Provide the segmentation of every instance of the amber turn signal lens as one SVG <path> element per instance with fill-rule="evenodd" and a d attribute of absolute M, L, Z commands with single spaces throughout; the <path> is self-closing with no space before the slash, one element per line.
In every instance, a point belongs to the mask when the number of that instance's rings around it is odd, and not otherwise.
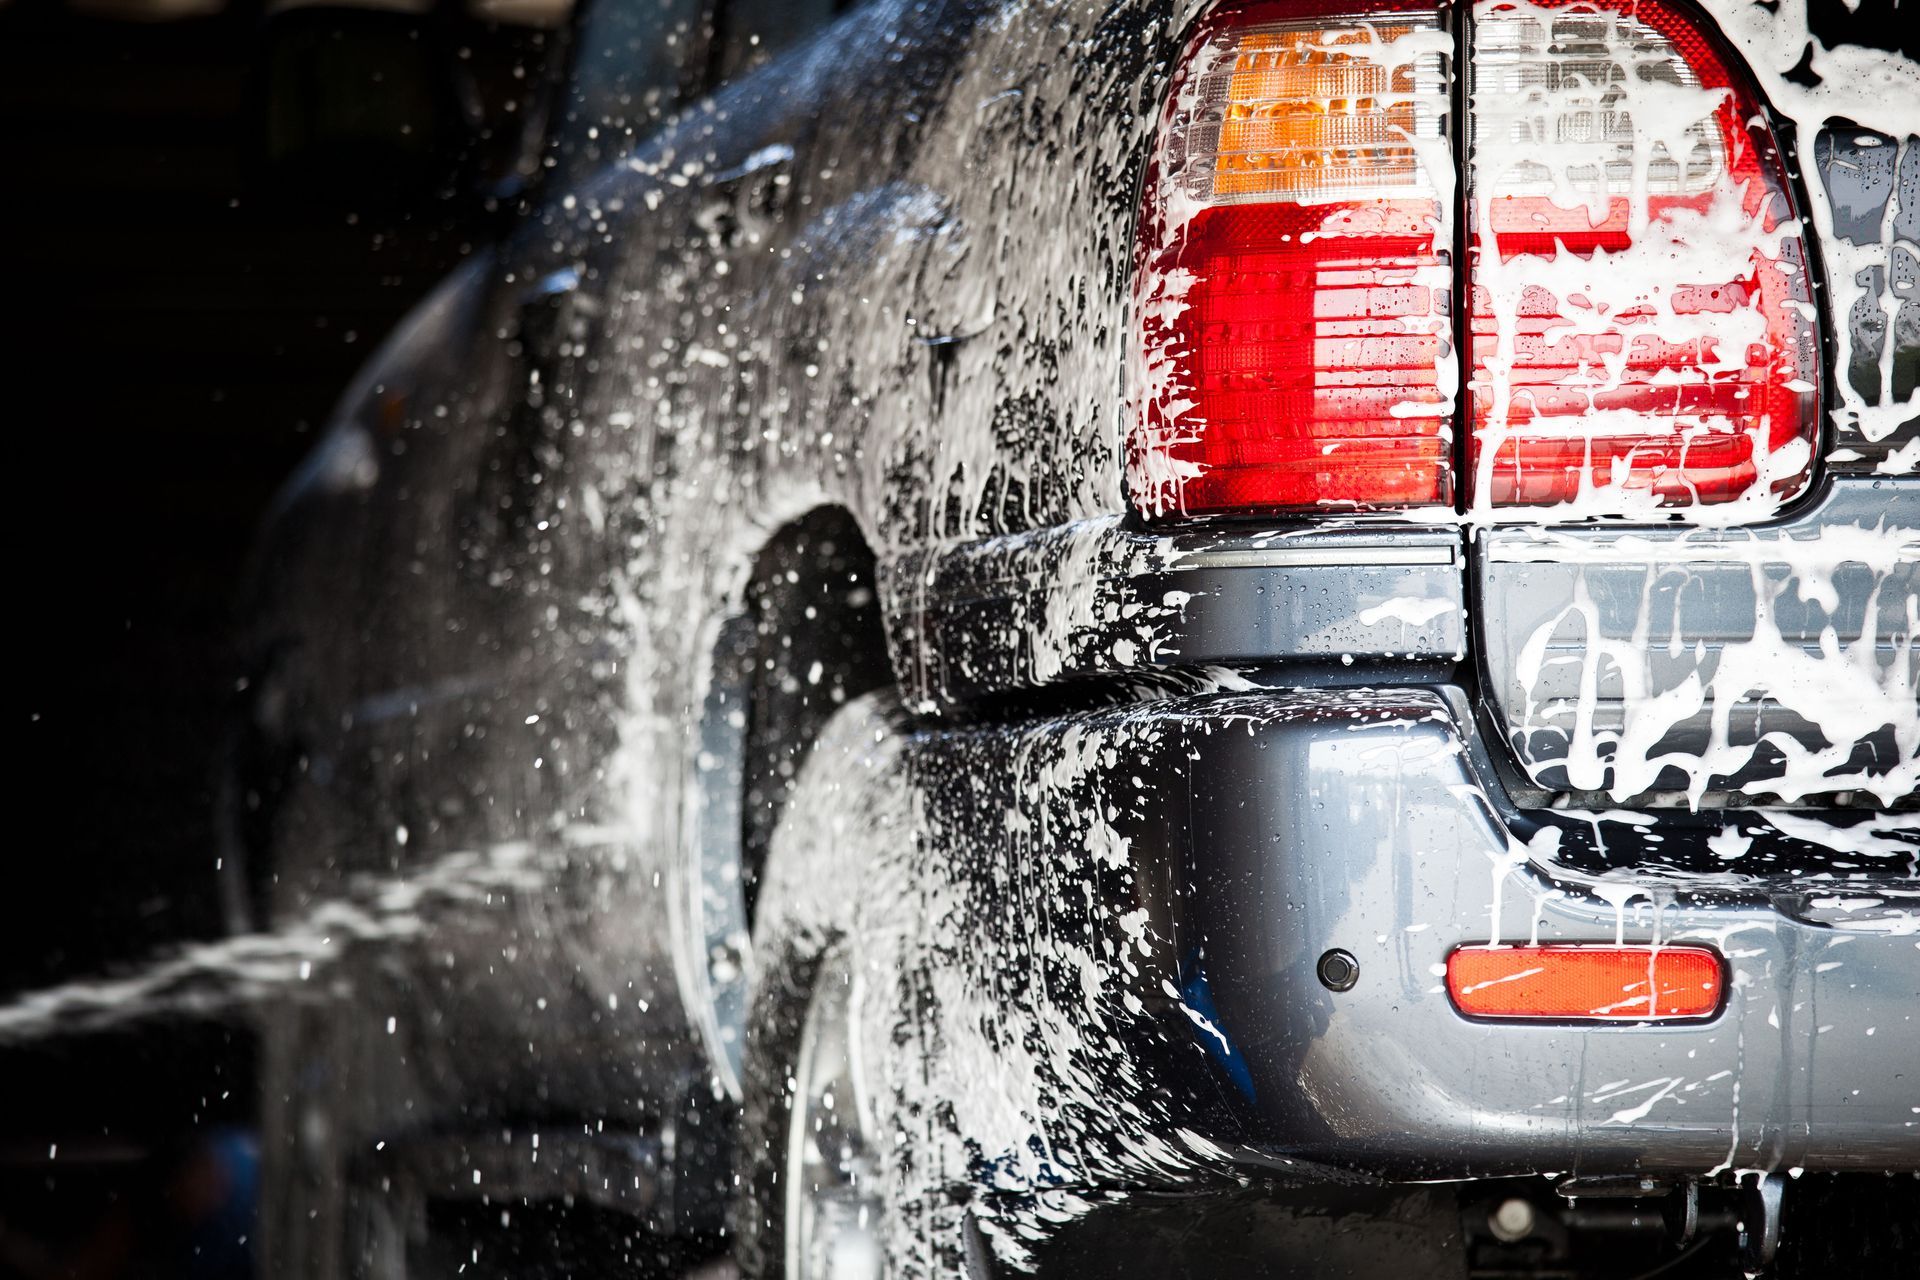
<path fill-rule="evenodd" d="M 1706 1018 L 1719 1009 L 1724 986 L 1724 969 L 1720 956 L 1708 948 L 1689 946 L 1626 946 L 1554 945 L 1546 946 L 1470 946 L 1455 950 L 1447 960 L 1447 989 L 1457 1009 L 1468 1017 L 1571 1021 L 1634 1021 Z"/>

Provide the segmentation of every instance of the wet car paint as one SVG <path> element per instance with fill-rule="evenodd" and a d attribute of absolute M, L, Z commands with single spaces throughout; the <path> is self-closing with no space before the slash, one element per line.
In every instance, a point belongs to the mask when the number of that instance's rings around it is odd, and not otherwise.
<path fill-rule="evenodd" d="M 1079 730 L 1053 759 L 1020 755 L 1022 696 L 1098 701 L 1227 691 L 1218 730 L 1246 732 L 1280 713 L 1250 685 L 1318 684 L 1328 705 L 1425 689 L 1456 684 L 1495 562 L 1446 524 L 1160 533 L 1127 517 L 1121 396 L 1137 183 L 1173 54 L 1197 5 L 1027 6 L 878 4 L 701 105 L 455 278 L 364 379 L 279 520 L 259 580 L 251 864 L 265 919 L 321 935 L 306 997 L 270 1012 L 269 1176 L 284 1179 L 272 1239 L 290 1274 L 333 1274 L 340 1222 L 381 1203 L 364 1153 L 454 1131 L 612 1129 L 647 1141 L 609 1154 L 606 1200 L 670 1226 L 721 1221 L 736 1101 L 716 1063 L 725 1031 L 707 1007 L 711 919 L 700 790 L 713 776 L 688 730 L 708 701 L 724 627 L 745 612 L 758 554 L 778 531 L 823 505 L 850 511 L 875 559 L 887 645 L 906 708 L 854 699 L 811 752 L 762 872 L 754 951 L 763 1017 L 777 965 L 851 935 L 892 1003 L 864 1030 L 891 1068 L 896 1264 L 903 1275 L 958 1268 L 972 1193 L 990 1250 L 1014 1264 L 1052 1228 L 1126 1192 L 1233 1188 L 1277 1158 L 1188 1123 L 1236 1072 L 1212 1058 L 1162 908 L 1189 882 L 1135 883 L 1113 816 L 1154 809 L 1127 796 L 1152 708 Z M 1873 463 L 1861 486 L 1912 486 L 1911 427 L 1869 432 L 1842 414 L 1836 443 Z M 1748 1097 L 1739 1149 L 1684 1152 L 1700 1167 L 1775 1168 L 1789 1154 L 1754 1137 L 1795 1123 L 1785 1094 L 1774 1108 Z M 1497 867 L 1477 868 L 1463 909 L 1504 929 Z M 351 886 L 386 910 L 390 931 L 332 927 Z M 1911 525 L 1896 523 L 1887 611 L 1912 587 Z M 1492 778 L 1519 774 L 1503 737 L 1464 729 Z M 506 1159 L 501 1194 L 538 1194 L 548 1171 Z M 1553 879 L 1553 853 L 1514 852 L 1492 844 L 1513 871 Z M 1871 197 L 1834 196 L 1835 218 L 1864 238 Z M 1864 311 L 1841 341 L 1851 371 L 1875 331 Z M 1067 831 L 1087 844 L 1076 863 L 1032 830 Z M 1551 1106 L 1560 1089 L 1526 1081 L 1513 1106 Z M 823 697 L 857 682 L 852 665 L 821 671 Z M 1867 798 L 1866 814 L 1911 799 L 1911 784 Z M 1911 1131 L 1866 1158 L 1901 1165 Z M 1886 1046 L 1913 1041 L 1906 1021 L 1879 1029 Z M 1395 821 L 1386 841 L 1425 838 Z"/>

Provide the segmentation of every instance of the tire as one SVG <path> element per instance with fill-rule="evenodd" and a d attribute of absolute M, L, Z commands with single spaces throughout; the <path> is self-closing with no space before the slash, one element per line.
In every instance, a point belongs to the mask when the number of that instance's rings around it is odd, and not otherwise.
<path fill-rule="evenodd" d="M 821 959 L 790 950 L 760 958 L 762 978 L 751 1010 L 743 1076 L 742 1105 L 734 1163 L 738 1178 L 732 1225 L 735 1258 L 742 1280 L 785 1280 L 786 1139 L 792 1125 L 793 1093 L 789 1088 Z"/>

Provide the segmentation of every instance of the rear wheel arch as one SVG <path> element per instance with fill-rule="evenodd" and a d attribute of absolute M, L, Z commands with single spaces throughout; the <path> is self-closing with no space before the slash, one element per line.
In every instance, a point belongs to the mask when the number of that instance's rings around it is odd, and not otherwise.
<path fill-rule="evenodd" d="M 744 613 L 754 632 L 747 729 L 748 771 L 744 779 L 743 850 L 751 871 L 758 872 L 794 782 L 815 740 L 839 707 L 868 692 L 888 686 L 893 679 L 878 594 L 876 557 L 851 512 L 838 505 L 818 506 L 778 530 L 760 550 L 745 594 Z"/>
<path fill-rule="evenodd" d="M 749 946 L 768 849 L 797 778 L 819 735 L 841 706 L 892 681 L 875 582 L 875 558 L 852 514 L 845 507 L 821 504 L 775 528 L 755 552 L 745 584 L 715 626 L 709 674 L 697 731 L 686 903 L 691 998 L 709 1039 L 709 1053 L 721 1087 L 737 1098 L 740 1092 L 748 1011 Z"/>

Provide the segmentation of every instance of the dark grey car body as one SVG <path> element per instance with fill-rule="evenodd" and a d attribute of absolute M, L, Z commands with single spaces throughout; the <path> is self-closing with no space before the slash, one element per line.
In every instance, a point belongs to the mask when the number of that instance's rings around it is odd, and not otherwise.
<path fill-rule="evenodd" d="M 1123 371 L 1139 181 L 1173 56 L 1198 5 L 961 3 L 875 4 L 701 102 L 450 280 L 370 368 L 277 518 L 263 555 L 240 829 L 263 912 L 338 940 L 304 998 L 269 1015 L 269 1242 L 281 1274 L 336 1274 L 382 1252 L 425 1196 L 585 1197 L 683 1232 L 720 1224 L 786 1069 L 756 1046 L 820 954 L 847 945 L 868 974 L 861 1029 L 882 1058 L 895 1266 L 904 1275 L 1033 1263 L 1076 1225 L 1178 1197 L 1326 1197 L 1330 1188 L 1542 1174 L 1730 1183 L 1738 1172 L 1920 1170 L 1914 613 L 1920 552 L 1920 416 L 1886 431 L 1859 427 L 1839 392 L 1810 491 L 1771 520 L 1729 528 L 1425 524 L 1361 518 L 1143 526 L 1124 497 Z M 1718 1016 L 1688 1025 L 1510 1026 L 1462 1019 L 1435 974 L 1456 945 L 1525 940 L 1709 941 L 1728 957 L 1731 996 Z M 1872 279 L 1824 281 L 1833 376 L 1879 400 L 1912 394 L 1917 141 L 1889 136 L 1862 161 L 1872 119 L 1800 132 L 1804 181 L 1830 185 L 1835 237 L 1882 262 Z M 1653 690 L 1704 683 L 1760 626 L 1814 659 L 1854 663 L 1877 691 L 1856 738 L 1831 742 L 1809 706 L 1861 686 L 1730 687 L 1672 728 L 1650 770 L 1581 769 L 1573 744 L 1629 718 L 1633 673 L 1586 670 L 1606 643 L 1643 648 Z M 752 1207 L 734 1220 L 742 1258 L 777 1272 Z M 1334 948 L 1358 962 L 1351 989 L 1331 990 L 1315 967 Z M 1394 1229 L 1452 1265 L 1419 1209 Z M 1815 787 L 1783 743 L 1838 756 Z M 772 718 L 749 687 L 771 672 L 787 714 Z"/>

